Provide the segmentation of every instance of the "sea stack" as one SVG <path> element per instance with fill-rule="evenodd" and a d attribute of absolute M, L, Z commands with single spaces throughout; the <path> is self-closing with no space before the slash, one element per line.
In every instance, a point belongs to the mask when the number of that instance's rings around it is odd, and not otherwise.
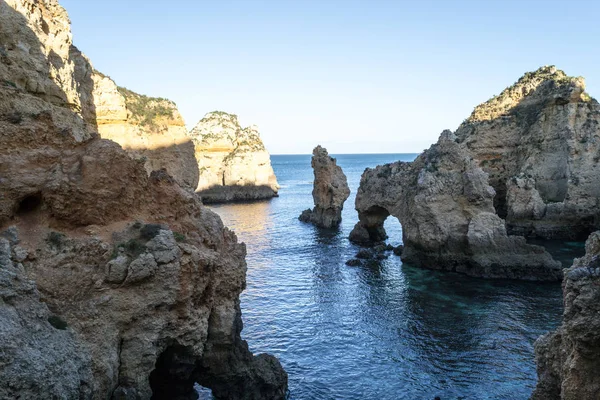
<path fill-rule="evenodd" d="M 236 115 L 220 111 L 207 113 L 190 132 L 189 136 L 194 141 L 199 174 L 199 181 L 196 191 L 201 195 L 203 203 L 209 203 L 266 199 L 276 197 L 279 187 L 270 160 L 270 156 L 261 140 L 257 127 L 253 126 L 242 128 L 239 123 Z"/>
<path fill-rule="evenodd" d="M 311 163 L 315 179 L 314 180 L 312 193 L 315 207 L 312 210 L 308 209 L 302 212 L 299 218 L 301 221 L 312 223 L 318 227 L 329 228 L 338 226 L 341 222 L 342 218 L 341 214 L 344 203 L 350 194 L 346 176 L 340 167 L 336 163 L 336 159 L 329 156 L 327 150 L 319 145 L 314 148 Z"/>
<path fill-rule="evenodd" d="M 590 235 L 586 243 L 586 253 L 584 257 L 575 260 L 571 268 L 566 270 L 563 285 L 564 310 L 562 323 L 557 330 L 542 336 L 535 342 L 535 349 L 538 377 L 538 383 L 530 400 L 593 399 L 600 399 L 600 327 L 600 230 Z"/>
<path fill-rule="evenodd" d="M 92 64 L 73 44 L 68 14 L 55 0 L 0 0 L 0 369 L 0 399 L 137 399 L 196 398 L 195 382 L 212 389 L 215 398 L 240 399 L 285 399 L 288 377 L 276 358 L 267 354 L 254 356 L 241 338 L 242 322 L 239 295 L 246 286 L 246 249 L 215 213 L 206 208 L 191 191 L 183 188 L 164 168 L 147 173 L 143 162 L 134 159 L 114 141 L 99 138 L 97 112 L 93 102 L 94 82 Z"/>

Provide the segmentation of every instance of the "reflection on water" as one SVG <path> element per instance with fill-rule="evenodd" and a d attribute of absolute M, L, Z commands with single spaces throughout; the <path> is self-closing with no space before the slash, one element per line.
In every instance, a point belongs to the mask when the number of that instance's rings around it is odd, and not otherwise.
<path fill-rule="evenodd" d="M 239 238 L 252 237 L 252 244 L 253 251 L 259 254 L 264 254 L 271 245 L 272 238 L 268 233 L 274 229 L 273 221 L 273 217 L 270 213 L 270 205 L 268 200 L 249 203 L 236 203 L 226 206 L 228 218 L 225 225 L 234 230 Z M 212 205 L 211 208 L 218 213 L 219 208 L 224 207 L 221 205 Z"/>
<path fill-rule="evenodd" d="M 444 399 L 526 399 L 535 385 L 535 368 L 533 360 L 533 342 L 540 334 L 556 327 L 560 319 L 562 302 L 560 284 L 540 284 L 504 281 L 488 281 L 445 272 L 424 270 L 404 265 L 395 256 L 360 267 L 348 267 L 344 263 L 359 250 L 346 239 L 357 219 L 352 202 L 364 167 L 413 156 L 391 155 L 338 156 L 338 161 L 348 176 L 352 194 L 344 209 L 342 226 L 337 230 L 323 231 L 298 221 L 298 215 L 312 204 L 311 188 L 312 176 L 309 156 L 273 156 L 272 161 L 281 186 L 280 197 L 261 203 L 224 205 L 212 207 L 248 246 L 248 287 L 242 296 L 244 327 L 242 334 L 255 352 L 270 352 L 279 357 L 290 376 L 291 399 L 432 399 L 437 395 Z M 397 220 L 388 217 L 386 226 L 392 245 L 401 243 L 401 227 Z"/>

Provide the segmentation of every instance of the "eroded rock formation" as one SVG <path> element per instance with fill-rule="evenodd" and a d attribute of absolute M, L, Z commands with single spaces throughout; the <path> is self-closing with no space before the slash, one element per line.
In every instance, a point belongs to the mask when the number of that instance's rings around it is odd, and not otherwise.
<path fill-rule="evenodd" d="M 528 245 L 522 237 L 507 235 L 503 220 L 495 214 L 493 204 L 495 191 L 488 183 L 488 176 L 470 156 L 466 148 L 457 143 L 455 135 L 449 131 L 444 131 L 437 143 L 424 152 L 413 162 L 397 162 L 366 170 L 362 175 L 355 206 L 359 214 L 359 221 L 349 236 L 352 241 L 361 244 L 373 244 L 386 239 L 383 222 L 390 215 L 398 218 L 402 225 L 403 243 L 402 260 L 422 267 L 455 271 L 478 277 L 536 280 L 559 280 L 562 276 L 560 263 L 554 260 L 542 247 Z"/>
<path fill-rule="evenodd" d="M 195 145 L 196 157 L 198 163 L 199 177 L 197 192 L 201 195 L 204 202 L 216 202 L 263 199 L 275 197 L 279 188 L 277 181 L 270 162 L 270 156 L 260 138 L 257 128 L 253 126 L 242 128 L 239 123 L 236 115 L 215 111 L 205 115 L 189 133 Z"/>
<path fill-rule="evenodd" d="M 138 94 L 122 87 L 118 87 L 111 78 L 99 72 L 94 70 L 92 78 L 94 86 L 93 95 L 98 131 L 102 138 L 110 139 L 118 143 L 134 158 L 142 162 L 148 174 L 152 171 L 164 168 L 182 185 L 193 190 L 198 186 L 198 168 L 195 156 L 194 144 L 189 136 L 183 120 L 174 102 L 162 98 L 154 98 Z"/>
<path fill-rule="evenodd" d="M 599 172 L 600 130 L 600 105 L 585 92 L 583 79 L 570 77 L 554 67 L 543 67 L 536 71 L 525 74 L 518 82 L 490 100 L 475 108 L 474 113 L 453 133 L 446 130 L 439 143 L 423 154 L 412 164 L 396 163 L 365 171 L 355 204 L 361 220 L 350 236 L 356 242 L 379 241 L 386 236 L 381 222 L 389 213 L 399 217 L 403 225 L 406 248 L 402 258 L 429 267 L 456 270 L 479 276 L 503 276 L 527 279 L 560 279 L 560 274 L 548 254 L 510 235 L 546 238 L 582 238 L 600 227 L 600 176 Z M 441 195 L 449 197 L 445 201 L 434 204 Z M 453 247 L 457 254 L 446 253 Z"/>
<path fill-rule="evenodd" d="M 584 240 L 590 233 L 599 227 L 600 177 L 599 155 L 600 151 L 600 105 L 585 92 L 584 80 L 580 77 L 570 77 L 551 65 L 526 74 L 517 82 L 490 100 L 476 107 L 472 114 L 455 132 L 460 143 L 468 148 L 470 154 L 490 177 L 490 184 L 497 193 L 494 201 L 498 216 L 505 218 L 509 232 L 545 238 L 568 238 Z"/>
<path fill-rule="evenodd" d="M 600 232 L 595 232 L 587 239 L 585 256 L 575 260 L 573 266 L 566 271 L 563 286 L 564 311 L 562 324 L 557 330 L 542 336 L 535 343 L 536 360 L 538 371 L 538 383 L 531 400 L 591 400 L 600 398 L 600 327 Z"/>
<path fill-rule="evenodd" d="M 245 286 L 245 248 L 215 214 L 203 207 L 192 192 L 181 187 L 164 169 L 146 173 L 143 162 L 132 159 L 118 144 L 98 137 L 94 90 L 94 71 L 88 60 L 72 45 L 68 16 L 55 0 L 7 0 L 0 3 L 0 237 L 0 398 L 133 399 L 194 398 L 194 381 L 211 388 L 218 399 L 283 399 L 288 379 L 279 362 L 270 355 L 253 356 L 239 334 L 242 328 L 239 295 Z"/>
<path fill-rule="evenodd" d="M 317 226 L 325 228 L 331 228 L 337 226 L 341 223 L 343 206 L 344 203 L 351 193 L 347 183 L 347 179 L 341 168 L 336 164 L 336 160 L 330 156 L 325 148 L 318 146 L 314 148 L 311 163 L 315 177 L 314 181 L 312 194 L 314 202 L 314 208 L 303 211 L 299 218 L 301 221 L 313 223 Z"/>

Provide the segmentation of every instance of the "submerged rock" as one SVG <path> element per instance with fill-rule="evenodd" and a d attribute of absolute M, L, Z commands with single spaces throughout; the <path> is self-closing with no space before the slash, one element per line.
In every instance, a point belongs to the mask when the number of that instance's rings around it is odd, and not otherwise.
<path fill-rule="evenodd" d="M 73 46 L 67 13 L 56 1 L 9 0 L 0 2 L 0 164 L 0 328 L 0 398 L 134 399 L 194 397 L 194 381 L 211 388 L 217 398 L 242 399 L 284 399 L 288 377 L 275 357 L 264 355 L 254 356 L 239 335 L 242 327 L 239 296 L 246 284 L 245 246 L 224 226 L 218 216 L 206 208 L 163 169 L 147 173 L 142 162 L 134 160 L 117 143 L 98 137 L 96 112 L 93 100 L 93 69 L 88 60 Z"/>
<path fill-rule="evenodd" d="M 279 187 L 271 165 L 270 156 L 261 140 L 256 126 L 241 128 L 236 115 L 218 111 L 214 111 L 205 115 L 189 133 L 195 145 L 196 157 L 198 163 L 199 179 L 196 191 L 201 195 L 203 202 L 207 203 L 264 199 L 276 197 Z"/>
<path fill-rule="evenodd" d="M 364 263 L 359 259 L 355 258 L 356 259 L 351 259 L 345 262 L 347 263 L 344 263 L 348 266 L 360 266 Z"/>
<path fill-rule="evenodd" d="M 449 131 L 444 131 L 437 143 L 423 153 L 413 163 L 399 162 L 368 169 L 363 173 L 355 204 L 360 219 L 349 236 L 351 240 L 360 244 L 373 244 L 387 237 L 382 224 L 390 214 L 398 218 L 403 228 L 403 241 L 402 260 L 421 267 L 455 271 L 478 277 L 536 280 L 558 280 L 562 278 L 561 264 L 556 261 L 541 247 L 527 244 L 522 237 L 507 235 L 503 220 L 496 215 L 493 205 L 495 191 L 488 183 L 488 176 L 470 156 L 468 150 L 456 142 L 456 137 Z"/>
<path fill-rule="evenodd" d="M 371 258 L 373 257 L 373 253 L 370 250 L 366 249 L 361 249 L 355 256 L 356 258 L 361 259 L 366 259 Z"/>
<path fill-rule="evenodd" d="M 336 164 L 336 160 L 328 155 L 327 149 L 317 145 L 313 151 L 311 164 L 314 173 L 313 196 L 315 206 L 311 211 L 310 209 L 303 211 L 299 218 L 302 222 L 310 222 L 317 226 L 325 228 L 330 228 L 338 226 L 341 222 L 342 216 L 343 205 L 350 194 L 350 190 L 347 183 L 347 179 L 341 168 Z"/>
<path fill-rule="evenodd" d="M 562 323 L 556 331 L 541 336 L 535 343 L 535 354 L 538 376 L 538 382 L 531 400 L 559 400 L 563 399 L 592 400 L 600 398 L 600 326 L 600 230 L 590 235 L 586 243 L 586 253 L 584 257 L 575 260 L 571 268 L 567 270 L 563 283 L 564 310 Z"/>

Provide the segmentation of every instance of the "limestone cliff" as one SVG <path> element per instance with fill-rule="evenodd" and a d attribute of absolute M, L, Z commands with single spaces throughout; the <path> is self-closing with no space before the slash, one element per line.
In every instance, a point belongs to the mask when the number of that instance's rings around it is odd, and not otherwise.
<path fill-rule="evenodd" d="M 437 267 L 461 271 L 468 265 L 476 269 L 468 273 L 485 276 L 498 274 L 527 279 L 560 279 L 560 275 L 547 253 L 543 255 L 511 235 L 547 238 L 580 238 L 599 228 L 600 222 L 600 105 L 585 92 L 583 79 L 570 77 L 554 67 L 542 67 L 536 71 L 525 74 L 518 82 L 487 102 L 476 107 L 472 114 L 454 133 L 446 131 L 438 144 L 424 153 L 412 164 L 397 163 L 364 172 L 356 202 L 360 220 L 351 237 L 356 242 L 379 240 L 384 236 L 381 220 L 389 213 L 401 217 L 406 248 L 402 258 L 431 267 L 443 260 L 445 264 Z M 413 192 L 406 185 L 423 189 L 423 194 Z M 436 161 L 440 152 L 447 154 L 440 164 Z M 482 235 L 488 229 L 484 242 L 472 235 Z M 516 268 L 519 261 L 524 269 L 517 273 L 511 265 Z M 486 240 L 490 242 L 490 253 L 484 251 Z M 444 203 L 437 201 L 443 196 L 451 195 Z M 409 216 L 405 213 L 414 206 L 418 207 Z M 446 233 L 447 226 L 453 226 L 454 233 Z M 453 247 L 458 254 L 444 253 Z M 477 200 L 477 212 L 473 208 L 473 200 Z M 540 254 L 536 267 L 535 254 Z M 452 159 L 464 161 L 448 163 Z M 515 251 L 520 255 L 513 259 Z M 485 272 L 480 268 L 487 264 Z M 446 170 L 438 168 L 445 164 Z M 510 238 L 498 240 L 493 237 Z M 418 196 L 420 204 L 414 202 Z"/>
<path fill-rule="evenodd" d="M 155 98 L 141 95 L 122 87 L 118 87 L 112 79 L 95 70 L 92 76 L 94 86 L 93 96 L 99 135 L 103 138 L 112 140 L 118 143 L 134 158 L 142 161 L 148 174 L 152 171 L 164 168 L 181 184 L 192 189 L 196 188 L 198 181 L 198 168 L 196 164 L 194 144 L 188 136 L 184 121 L 174 103 L 164 98 Z"/>
<path fill-rule="evenodd" d="M 594 400 L 600 398 L 600 326 L 600 232 L 595 232 L 587 239 L 585 256 L 575 260 L 573 266 L 566 271 L 563 286 L 564 311 L 562 324 L 558 329 L 539 338 L 535 344 L 536 361 L 538 370 L 538 383 L 531 400 Z"/>
<path fill-rule="evenodd" d="M 470 154 L 490 177 L 490 184 L 497 193 L 493 203 L 500 217 L 505 218 L 508 230 L 515 233 L 546 238 L 555 237 L 584 239 L 592 231 L 599 227 L 600 185 L 600 167 L 598 162 L 600 151 L 600 105 L 586 93 L 583 77 L 570 77 L 554 67 L 542 67 L 536 71 L 527 73 L 512 86 L 490 100 L 476 107 L 472 114 L 456 131 L 458 142 L 467 147 Z"/>
<path fill-rule="evenodd" d="M 279 187 L 270 162 L 270 156 L 263 143 L 255 126 L 241 128 L 236 115 L 215 111 L 205 115 L 189 133 L 195 145 L 196 158 L 198 163 L 199 177 L 197 192 L 201 195 L 204 202 L 215 202 L 264 199 L 276 196 Z"/>
<path fill-rule="evenodd" d="M 315 179 L 314 180 L 312 192 L 315 208 L 303 211 L 299 218 L 302 221 L 309 222 L 321 227 L 330 228 L 337 226 L 341 223 L 341 213 L 343 209 L 343 205 L 350 194 L 350 190 L 347 183 L 347 179 L 341 168 L 336 164 L 336 160 L 330 156 L 325 148 L 318 146 L 313 150 L 311 162 Z"/>
<path fill-rule="evenodd" d="M 242 399 L 283 399 L 288 378 L 276 359 L 267 355 L 253 356 L 239 334 L 242 328 L 239 295 L 245 286 L 245 246 L 189 191 L 184 189 L 164 170 L 153 171 L 148 177 L 142 161 L 132 159 L 118 144 L 98 137 L 94 71 L 88 60 L 72 45 L 68 16 L 55 0 L 9 0 L 0 2 L 0 274 L 0 398 L 129 399 L 184 399 L 194 395 L 194 381 L 211 388 L 217 398 Z"/>
<path fill-rule="evenodd" d="M 362 176 L 355 202 L 355 206 L 359 214 L 359 221 L 349 236 L 352 241 L 361 244 L 372 244 L 386 239 L 383 222 L 390 214 L 398 218 L 402 225 L 404 247 L 401 257 L 404 262 L 428 268 L 449 270 L 485 278 L 509 278 L 531 280 L 558 280 L 562 278 L 561 266 L 541 247 L 526 244 L 524 237 L 508 236 L 502 219 L 495 214 L 493 204 L 494 190 L 488 183 L 488 177 L 468 154 L 467 150 L 456 142 L 456 138 L 452 132 L 444 131 L 437 143 L 423 153 L 413 163 L 399 162 L 366 169 Z"/>

